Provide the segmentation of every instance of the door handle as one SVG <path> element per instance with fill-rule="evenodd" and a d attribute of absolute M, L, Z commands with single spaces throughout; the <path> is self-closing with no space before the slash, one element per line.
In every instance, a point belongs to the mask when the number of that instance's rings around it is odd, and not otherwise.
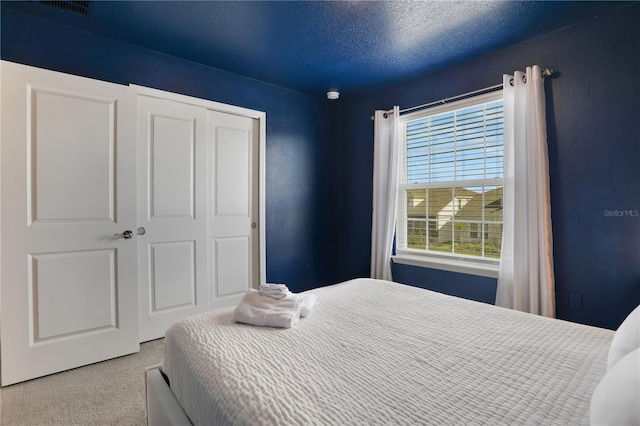
<path fill-rule="evenodd" d="M 129 239 L 133 238 L 133 232 L 130 230 L 125 230 L 123 233 L 119 234 L 114 234 L 113 237 L 116 238 L 122 237 L 125 239 Z"/>

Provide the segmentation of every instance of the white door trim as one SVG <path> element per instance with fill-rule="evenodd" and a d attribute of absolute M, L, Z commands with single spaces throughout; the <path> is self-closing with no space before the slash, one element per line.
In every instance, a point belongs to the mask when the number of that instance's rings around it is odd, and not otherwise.
<path fill-rule="evenodd" d="M 170 100 L 202 107 L 204 107 L 210 110 L 218 111 L 246 117 L 258 119 L 265 116 L 265 112 L 258 111 L 232 105 L 195 97 L 165 91 L 132 84 L 129 86 L 136 90 L 138 95 L 153 97 Z"/>

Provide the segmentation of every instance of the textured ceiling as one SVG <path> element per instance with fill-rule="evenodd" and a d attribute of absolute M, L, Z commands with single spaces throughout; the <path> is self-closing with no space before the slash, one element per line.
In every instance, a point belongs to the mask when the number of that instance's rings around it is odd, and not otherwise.
<path fill-rule="evenodd" d="M 335 90 L 365 89 L 414 78 L 584 20 L 623 6 L 629 2 L 571 1 L 490 1 L 148 1 L 90 1 L 88 15 L 82 16 L 43 5 L 37 1 L 21 2 L 2 2 L 7 7 L 171 55 L 293 89 L 313 93 Z"/>

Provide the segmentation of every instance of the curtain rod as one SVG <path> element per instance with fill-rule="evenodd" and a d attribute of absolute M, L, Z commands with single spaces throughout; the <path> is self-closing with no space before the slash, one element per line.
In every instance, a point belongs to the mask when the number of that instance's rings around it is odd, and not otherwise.
<path fill-rule="evenodd" d="M 489 92 L 497 90 L 499 88 L 503 87 L 503 84 L 499 84 L 487 87 L 448 98 L 444 98 L 440 100 L 421 105 L 399 110 L 401 114 L 406 112 L 430 107 L 439 104 L 443 104 L 484 92 Z M 551 76 L 554 72 L 554 70 L 550 68 L 547 68 L 541 71 L 541 75 L 544 80 L 544 76 Z M 393 113 L 393 109 L 386 111 L 383 115 L 386 119 L 388 115 Z M 371 120 L 374 120 L 374 116 L 371 116 Z"/>

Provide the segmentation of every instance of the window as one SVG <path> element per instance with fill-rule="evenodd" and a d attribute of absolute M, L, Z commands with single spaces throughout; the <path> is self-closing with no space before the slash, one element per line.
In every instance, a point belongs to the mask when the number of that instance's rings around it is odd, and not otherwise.
<path fill-rule="evenodd" d="M 502 92 L 498 91 L 406 115 L 400 117 L 400 181 L 398 195 L 399 202 L 396 229 L 397 235 L 396 256 L 413 255 L 457 261 L 474 261 L 497 264 L 500 257 L 502 233 L 503 151 L 503 109 Z"/>

